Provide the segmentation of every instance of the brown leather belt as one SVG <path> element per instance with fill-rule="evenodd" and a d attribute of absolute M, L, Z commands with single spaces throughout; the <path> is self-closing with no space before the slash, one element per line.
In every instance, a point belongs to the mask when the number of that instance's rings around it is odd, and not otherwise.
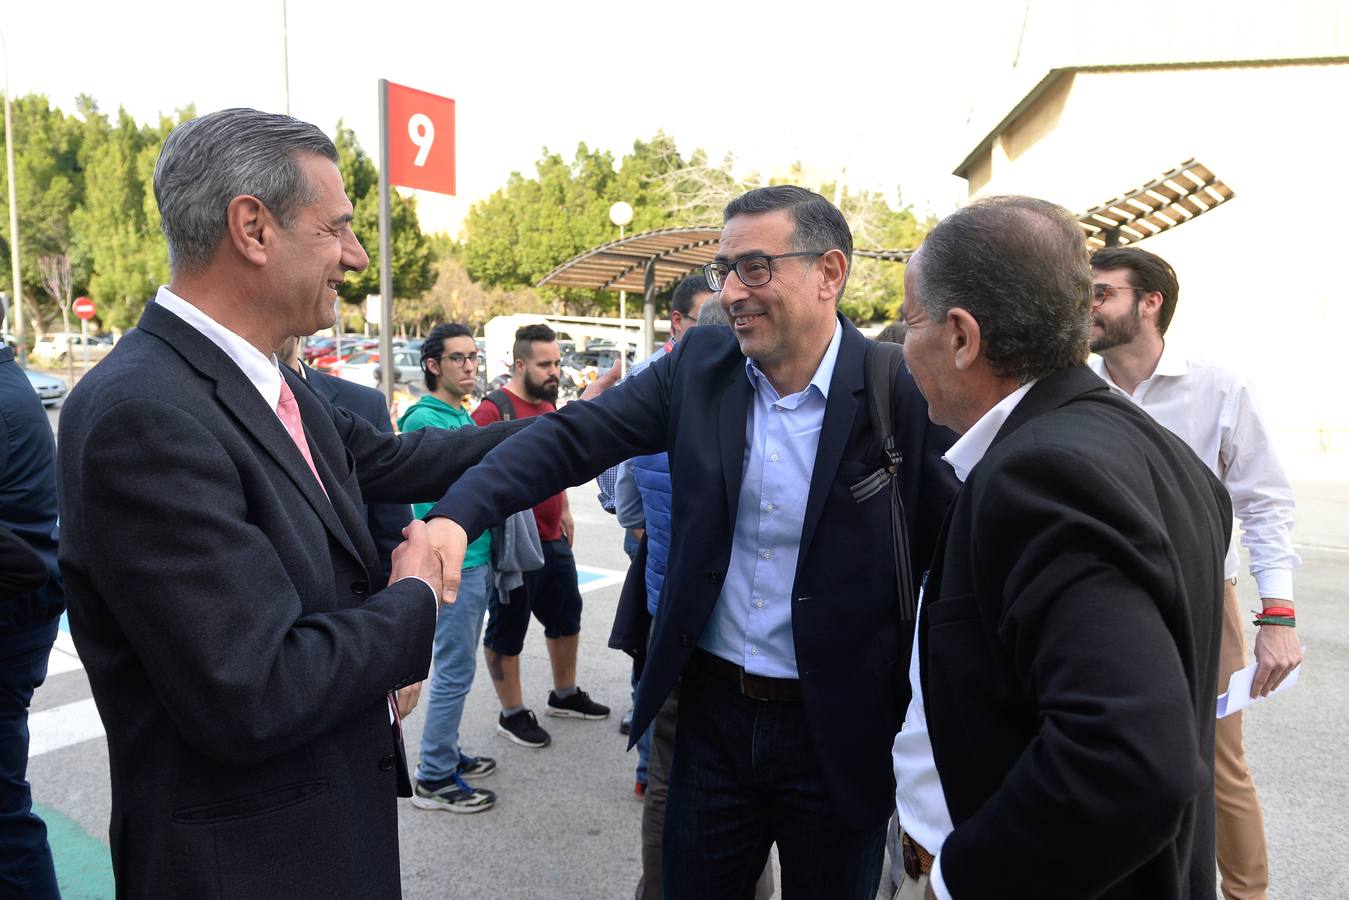
<path fill-rule="evenodd" d="M 705 675 L 713 680 L 733 685 L 743 696 L 754 700 L 777 702 L 801 702 L 802 696 L 799 680 L 767 677 L 746 673 L 742 667 L 698 648 L 689 662 L 691 673 Z"/>
<path fill-rule="evenodd" d="M 901 844 L 903 868 L 906 876 L 912 879 L 916 879 L 931 872 L 934 856 L 916 842 L 906 833 L 901 833 Z"/>

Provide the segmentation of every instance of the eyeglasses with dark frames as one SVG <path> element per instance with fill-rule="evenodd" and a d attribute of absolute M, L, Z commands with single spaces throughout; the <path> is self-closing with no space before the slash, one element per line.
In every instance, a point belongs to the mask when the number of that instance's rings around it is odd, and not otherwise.
<path fill-rule="evenodd" d="M 820 257 L 829 251 L 798 251 L 774 255 L 758 254 L 744 256 L 731 263 L 716 261 L 704 265 L 704 275 L 709 289 L 715 292 L 722 290 L 732 270 L 737 276 L 746 287 L 755 287 L 767 284 L 771 281 L 773 270 L 772 264 L 774 260 L 795 257 Z"/>
<path fill-rule="evenodd" d="M 1121 286 L 1104 283 L 1094 283 L 1092 286 L 1093 308 L 1102 304 L 1111 297 L 1118 291 L 1147 291 L 1143 288 L 1130 286 Z"/>
<path fill-rule="evenodd" d="M 452 366 L 463 366 L 466 362 L 476 365 L 480 357 L 479 353 L 475 352 L 470 354 L 452 353 L 438 357 L 438 361 L 448 360 Z"/>

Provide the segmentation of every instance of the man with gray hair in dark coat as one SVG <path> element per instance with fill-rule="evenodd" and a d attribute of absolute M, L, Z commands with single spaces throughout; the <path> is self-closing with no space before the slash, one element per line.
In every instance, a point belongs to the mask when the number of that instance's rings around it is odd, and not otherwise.
<path fill-rule="evenodd" d="M 68 594 L 72 632 L 107 732 L 112 792 L 111 857 L 120 897 L 399 897 L 400 891 L 396 796 L 410 793 L 394 690 L 425 679 L 431 654 L 441 573 L 423 522 L 410 522 L 385 579 L 362 505 L 432 500 L 516 424 L 460 432 L 432 429 L 399 436 L 384 434 L 305 387 L 274 355 L 291 335 L 307 335 L 334 324 L 337 289 L 347 272 L 364 269 L 369 260 L 351 228 L 352 214 L 331 140 L 314 126 L 285 116 L 232 108 L 180 124 L 165 141 L 153 178 L 173 273 L 134 329 L 71 393 L 60 424 L 61 567 Z"/>

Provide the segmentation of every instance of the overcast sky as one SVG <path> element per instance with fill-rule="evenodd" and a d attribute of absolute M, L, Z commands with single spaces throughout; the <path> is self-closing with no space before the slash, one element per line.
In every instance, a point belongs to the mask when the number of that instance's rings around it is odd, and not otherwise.
<path fill-rule="evenodd" d="M 579 141 L 620 155 L 661 128 L 675 139 L 684 155 L 701 146 L 716 160 L 731 151 L 740 171 L 776 172 L 799 160 L 813 173 L 841 175 L 851 187 L 879 189 L 940 215 L 964 197 L 964 183 L 949 173 L 1006 111 L 1054 65 L 1347 54 L 1345 2 L 1328 0 L 1143 0 L 1104 8 L 1071 0 L 748 2 L 689 0 L 673 4 L 597 0 L 451 3 L 410 0 L 288 0 L 290 112 L 332 132 L 339 118 L 355 128 L 367 152 L 377 157 L 377 80 L 382 77 L 457 100 L 459 198 L 422 197 L 425 224 L 454 230 L 469 204 L 503 185 L 511 170 L 529 173 L 544 146 L 570 157 Z M 194 102 L 199 112 L 237 105 L 284 110 L 282 0 L 74 2 L 70 0 L 3 0 L 0 24 L 9 49 L 8 74 L 15 95 L 41 91 L 69 112 L 78 93 L 90 93 L 109 114 L 122 104 L 142 122 Z"/>

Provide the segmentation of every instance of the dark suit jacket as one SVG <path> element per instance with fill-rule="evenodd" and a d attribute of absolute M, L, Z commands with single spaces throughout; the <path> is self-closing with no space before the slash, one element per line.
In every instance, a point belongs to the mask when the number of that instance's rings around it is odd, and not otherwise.
<path fill-rule="evenodd" d="M 18 541 L 39 558 L 45 575 L 38 580 L 26 579 L 28 587 L 12 586 L 0 600 L 0 636 L 15 639 L 6 645 L 11 652 L 27 648 L 26 634 L 39 641 L 50 634 L 50 625 L 66 606 L 58 566 L 58 535 L 55 449 L 49 419 L 30 382 L 14 360 L 12 348 L 0 346 L 0 528 L 8 529 Z M 0 568 L 16 568 L 0 577 L 7 581 L 18 576 L 17 568 L 27 568 L 33 560 L 15 545 L 0 561 Z"/>
<path fill-rule="evenodd" d="M 455 486 L 430 515 L 448 515 L 474 535 L 499 518 L 569 485 L 580 484 L 626 457 L 669 450 L 673 479 L 673 544 L 649 654 L 639 686 L 632 733 L 640 737 L 688 662 L 719 595 L 728 566 L 744 464 L 746 420 L 753 390 L 735 337 L 729 329 L 692 329 L 666 357 L 606 392 L 597 402 L 571 404 L 496 450 Z M 860 825 L 883 821 L 893 806 L 893 780 L 889 751 L 909 699 L 905 674 L 913 630 L 897 614 L 898 592 L 891 547 L 888 496 L 883 491 L 858 504 L 848 488 L 877 469 L 865 397 L 863 362 L 867 341 L 844 319 L 843 335 L 826 407 L 808 497 L 793 595 L 793 637 L 806 710 L 827 785 L 841 815 Z M 895 440 L 904 459 L 900 475 L 915 568 L 930 558 L 938 525 L 956 488 L 951 469 L 939 459 L 954 436 L 928 422 L 926 405 L 907 371 L 900 370 L 894 389 Z"/>
<path fill-rule="evenodd" d="M 309 386 L 333 405 L 361 417 L 384 433 L 393 433 L 393 427 L 388 408 L 381 391 L 305 367 L 304 380 Z M 382 571 L 387 574 L 391 568 L 392 551 L 404 541 L 402 531 L 413 518 L 409 504 L 381 504 L 373 503 L 366 506 L 367 523 L 379 555 Z"/>
<path fill-rule="evenodd" d="M 111 848 L 119 895 L 138 897 L 396 897 L 400 893 L 395 791 L 395 750 L 385 693 L 426 677 L 437 608 L 427 587 L 411 578 L 381 589 L 378 558 L 360 509 L 365 500 L 401 503 L 430 500 L 515 426 L 457 431 L 429 429 L 397 437 L 384 434 L 307 390 L 293 373 L 283 371 L 296 397 L 326 497 L 276 415 L 231 359 L 200 333 L 152 302 L 134 331 L 80 382 L 66 404 L 60 423 L 61 566 L 68 590 L 72 631 L 107 732 L 112 786 Z"/>
<path fill-rule="evenodd" d="M 934 757 L 955 829 L 942 848 L 942 875 L 954 897 L 1214 897 L 1213 774 L 1217 652 L 1220 638 L 1223 563 L 1232 521 L 1228 493 L 1187 446 L 1083 367 L 1073 367 L 1038 382 L 1017 406 L 959 493 L 933 563 L 920 616 L 921 679 Z"/>

